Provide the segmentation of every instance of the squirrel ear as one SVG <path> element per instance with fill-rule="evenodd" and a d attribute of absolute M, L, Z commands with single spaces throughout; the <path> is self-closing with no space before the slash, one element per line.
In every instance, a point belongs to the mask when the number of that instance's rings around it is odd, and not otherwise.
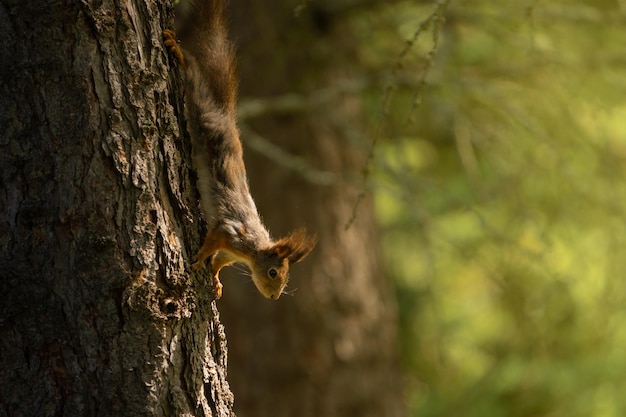
<path fill-rule="evenodd" d="M 282 259 L 286 258 L 290 255 L 291 249 L 289 246 L 282 244 L 276 243 L 271 249 L 271 251 L 277 258 Z"/>
<path fill-rule="evenodd" d="M 296 263 L 301 261 L 315 246 L 317 242 L 317 236 L 308 236 L 305 229 L 299 229 L 276 242 L 272 249 L 278 258 L 287 258 L 290 263 Z"/>

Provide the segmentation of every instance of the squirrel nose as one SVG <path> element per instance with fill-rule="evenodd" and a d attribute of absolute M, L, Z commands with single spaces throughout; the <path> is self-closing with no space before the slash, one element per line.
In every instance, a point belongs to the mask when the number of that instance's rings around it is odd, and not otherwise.
<path fill-rule="evenodd" d="M 271 297 L 273 300 L 277 300 L 279 298 L 279 294 L 272 294 Z"/>

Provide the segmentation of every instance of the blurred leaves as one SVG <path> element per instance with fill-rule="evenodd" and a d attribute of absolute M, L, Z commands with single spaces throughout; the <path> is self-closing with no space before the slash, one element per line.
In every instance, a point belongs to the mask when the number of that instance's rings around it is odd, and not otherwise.
<path fill-rule="evenodd" d="M 351 27 L 362 45 L 359 58 L 364 71 L 377 76 L 387 73 L 388 89 L 364 92 L 372 122 L 368 129 L 376 135 L 369 180 L 383 229 L 388 270 L 396 282 L 402 332 L 403 358 L 409 381 L 407 397 L 414 416 L 616 416 L 625 415 L 626 365 L 626 159 L 626 3 L 617 1 L 477 1 L 444 3 L 393 2 L 354 15 Z M 441 6 L 445 22 L 427 22 Z"/>

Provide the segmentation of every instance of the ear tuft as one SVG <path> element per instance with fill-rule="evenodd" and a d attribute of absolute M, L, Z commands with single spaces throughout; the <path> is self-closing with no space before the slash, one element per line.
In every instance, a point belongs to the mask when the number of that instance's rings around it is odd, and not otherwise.
<path fill-rule="evenodd" d="M 282 258 L 287 258 L 291 264 L 299 262 L 310 253 L 317 243 L 317 236 L 309 236 L 304 228 L 302 228 L 294 231 L 287 236 L 282 238 L 276 242 L 272 248 L 277 257 Z"/>

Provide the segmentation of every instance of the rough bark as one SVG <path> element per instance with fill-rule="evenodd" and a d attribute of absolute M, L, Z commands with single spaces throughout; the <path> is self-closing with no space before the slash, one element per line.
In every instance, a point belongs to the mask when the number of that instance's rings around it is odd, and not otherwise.
<path fill-rule="evenodd" d="M 275 236 L 302 225 L 319 234 L 319 245 L 304 262 L 292 268 L 289 289 L 297 289 L 292 297 L 284 296 L 277 302 L 269 302 L 258 296 L 250 284 L 235 276 L 223 278 L 224 298 L 219 303 L 230 344 L 229 378 L 237 397 L 235 408 L 239 415 L 252 417 L 323 416 L 395 416 L 403 414 L 400 374 L 396 366 L 396 318 L 392 293 L 379 261 L 380 251 L 372 208 L 366 200 L 359 209 L 356 222 L 346 231 L 345 226 L 351 216 L 359 189 L 341 182 L 323 186 L 309 180 L 358 177 L 368 145 L 367 140 L 353 140 L 349 135 L 351 129 L 362 124 L 361 103 L 353 96 L 337 94 L 336 99 L 317 106 L 266 106 L 268 113 L 243 121 L 243 139 L 252 191 L 264 219 Z M 353 43 L 346 23 L 327 10 L 316 9 L 316 2 L 267 0 L 261 3 L 254 1 L 232 2 L 233 34 L 239 43 L 242 105 L 251 97 L 272 102 L 273 98 L 295 93 L 304 97 L 349 81 L 355 70 Z M 273 159 L 255 151 L 244 125 L 251 125 L 254 131 L 286 152 L 298 156 L 319 172 L 331 172 L 330 176 L 304 175 L 279 156 Z M 297 17 L 293 11 L 304 4 Z"/>
<path fill-rule="evenodd" d="M 68 2 L 41 0 L 0 0 L 0 392 L 0 416 L 232 415 L 233 398 L 226 380 L 226 343 L 206 276 L 189 275 L 188 257 L 200 240 L 200 219 L 190 172 L 188 140 L 181 137 L 177 116 L 182 114 L 179 74 L 169 69 L 161 43 L 161 28 L 171 26 L 172 10 L 169 4 L 149 0 Z"/>

